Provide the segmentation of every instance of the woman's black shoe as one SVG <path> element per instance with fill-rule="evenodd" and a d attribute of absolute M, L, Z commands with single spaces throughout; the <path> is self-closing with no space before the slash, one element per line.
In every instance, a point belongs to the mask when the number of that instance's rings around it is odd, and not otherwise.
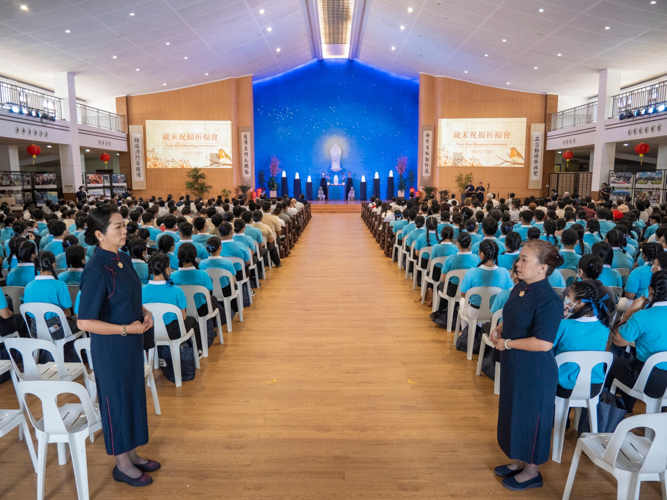
<path fill-rule="evenodd" d="M 524 482 L 518 482 L 514 476 L 505 478 L 502 482 L 504 487 L 513 491 L 521 491 L 526 489 L 537 488 L 541 488 L 543 485 L 543 481 L 542 477 L 539 472 L 537 476 Z"/>
<path fill-rule="evenodd" d="M 113 477 L 115 481 L 119 482 L 123 482 L 131 486 L 136 487 L 141 487 L 150 485 L 153 481 L 149 475 L 144 472 L 141 476 L 137 478 L 133 478 L 123 473 L 116 466 L 113 470 Z"/>
<path fill-rule="evenodd" d="M 514 476 L 520 473 L 523 469 L 512 470 L 506 465 L 502 465 L 504 466 L 499 466 L 494 469 L 496 475 L 505 478 Z"/>
<path fill-rule="evenodd" d="M 149 460 L 146 464 L 134 464 L 136 468 L 145 473 L 152 472 L 156 471 L 161 468 L 161 464 L 158 462 L 153 460 Z"/>

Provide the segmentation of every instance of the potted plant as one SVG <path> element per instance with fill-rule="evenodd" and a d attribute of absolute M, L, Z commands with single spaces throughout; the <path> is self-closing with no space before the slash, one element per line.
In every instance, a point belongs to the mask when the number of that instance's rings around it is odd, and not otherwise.
<path fill-rule="evenodd" d="M 276 176 L 281 170 L 279 166 L 281 162 L 276 156 L 272 156 L 269 167 L 270 179 L 269 177 L 268 185 L 269 193 L 271 198 L 276 198 L 277 196 L 278 184 L 276 180 Z"/>
<path fill-rule="evenodd" d="M 240 191 L 242 196 L 244 200 L 247 199 L 247 193 L 250 191 L 251 187 L 250 185 L 239 185 L 237 189 Z"/>
<path fill-rule="evenodd" d="M 444 200 L 449 199 L 449 191 L 448 189 L 444 189 L 444 190 L 439 191 L 440 199 L 441 202 L 446 201 Z"/>
<path fill-rule="evenodd" d="M 264 170 L 259 170 L 258 175 L 258 187 L 262 189 L 262 191 L 265 191 L 265 174 Z"/>
<path fill-rule="evenodd" d="M 228 199 L 231 195 L 231 190 L 224 188 L 226 189 L 222 189 L 221 194 L 223 199 Z"/>
<path fill-rule="evenodd" d="M 399 156 L 395 167 L 399 175 L 398 186 L 398 191 L 397 193 L 398 197 L 405 197 L 405 191 L 407 188 L 407 183 L 404 175 L 407 169 L 408 164 L 408 160 L 406 156 Z"/>
<path fill-rule="evenodd" d="M 414 170 L 410 169 L 407 176 L 408 184 L 408 188 L 410 188 L 414 187 L 415 183 L 415 174 Z"/>
<path fill-rule="evenodd" d="M 425 186 L 424 185 L 423 190 L 428 197 L 432 196 L 436 191 L 437 189 L 437 187 L 429 186 Z"/>
<path fill-rule="evenodd" d="M 473 174 L 469 173 L 464 175 L 461 171 L 455 176 L 455 181 L 459 189 L 459 191 L 462 195 L 461 200 L 463 201 L 465 198 L 465 190 L 467 185 L 473 181 Z"/>
<path fill-rule="evenodd" d="M 211 185 L 206 184 L 206 174 L 199 168 L 193 168 L 185 175 L 189 180 L 185 182 L 185 189 L 189 190 L 197 198 L 201 198 L 212 189 Z"/>

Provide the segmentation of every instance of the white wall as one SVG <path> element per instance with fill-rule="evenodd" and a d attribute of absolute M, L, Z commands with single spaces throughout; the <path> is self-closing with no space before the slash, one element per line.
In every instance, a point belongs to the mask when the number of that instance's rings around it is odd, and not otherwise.
<path fill-rule="evenodd" d="M 86 101 L 86 105 L 116 114 L 116 97 L 103 99 L 95 100 Z"/>

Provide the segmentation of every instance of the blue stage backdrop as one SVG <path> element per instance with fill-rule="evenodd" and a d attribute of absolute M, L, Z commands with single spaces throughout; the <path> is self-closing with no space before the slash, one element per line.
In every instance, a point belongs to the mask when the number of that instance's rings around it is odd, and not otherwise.
<path fill-rule="evenodd" d="M 398 156 L 408 156 L 408 168 L 417 176 L 418 136 L 418 81 L 387 72 L 357 61 L 334 60 L 314 61 L 277 76 L 254 82 L 255 173 L 263 169 L 267 183 L 269 178 L 268 166 L 272 155 L 276 155 L 291 180 L 297 171 L 302 179 L 312 176 L 315 200 L 322 173 L 333 185 L 336 176 L 341 187 L 330 187 L 330 199 L 343 199 L 347 177 L 352 175 L 355 191 L 359 200 L 361 176 L 365 174 L 367 183 L 371 186 L 375 171 L 379 172 L 382 196 L 386 194 L 388 173 L 394 169 L 396 190 L 399 182 L 395 167 Z M 290 196 L 293 188 L 290 180 Z"/>

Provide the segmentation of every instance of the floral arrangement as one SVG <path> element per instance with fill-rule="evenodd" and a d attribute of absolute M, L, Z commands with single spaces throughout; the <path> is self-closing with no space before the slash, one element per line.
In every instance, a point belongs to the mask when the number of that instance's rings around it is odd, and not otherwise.
<path fill-rule="evenodd" d="M 278 187 L 278 184 L 275 178 L 281 170 L 279 167 L 281 163 L 279 159 L 274 155 L 270 159 L 269 169 L 270 177 L 268 183 L 268 187 L 270 191 L 277 191 Z"/>
<path fill-rule="evenodd" d="M 395 167 L 398 174 L 399 174 L 398 189 L 400 191 L 404 191 L 407 187 L 407 183 L 404 175 L 408 167 L 408 158 L 405 156 L 399 156 Z"/>

